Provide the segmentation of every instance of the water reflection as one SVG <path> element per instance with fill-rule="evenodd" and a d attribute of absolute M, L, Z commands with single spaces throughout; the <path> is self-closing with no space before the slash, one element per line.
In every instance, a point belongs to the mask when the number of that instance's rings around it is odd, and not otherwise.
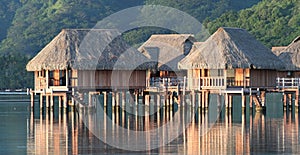
<path fill-rule="evenodd" d="M 61 112 L 45 110 L 40 112 L 36 111 L 31 111 L 27 121 L 27 154 L 115 154 L 166 153 L 185 154 L 268 154 L 279 153 L 300 154 L 299 123 L 298 112 L 284 112 L 282 117 L 267 117 L 268 113 L 255 113 L 248 109 L 243 112 L 237 112 L 241 114 L 235 117 L 233 122 L 233 111 L 222 110 L 219 118 L 214 123 L 210 117 L 211 113 L 215 113 L 216 108 L 212 108 L 207 111 L 189 108 L 179 108 L 176 112 L 169 109 L 163 109 L 152 115 L 148 116 L 145 110 L 146 116 L 137 116 L 138 109 L 132 114 L 128 113 L 120 108 L 106 110 L 108 117 L 98 117 L 94 112 L 81 110 L 82 116 L 77 113 L 66 111 Z M 138 135 L 131 135 L 130 131 L 120 130 L 116 130 L 115 126 L 107 123 L 108 119 L 119 126 L 135 131 L 149 131 L 157 128 L 175 119 L 175 114 L 179 114 L 181 121 L 190 121 L 189 125 L 184 132 L 167 145 L 153 150 L 142 152 L 136 152 L 117 149 L 100 141 L 91 131 L 96 131 L 101 132 L 105 135 L 112 135 L 112 137 L 103 137 L 128 143 L 132 143 L 128 137 L 133 136 L 139 139 Z M 170 137 L 171 133 L 185 128 L 171 128 L 159 130 L 161 137 L 154 135 L 147 135 L 143 137 L 149 148 L 163 139 Z M 85 125 L 82 120 L 87 122 Z M 102 122 L 97 124 L 94 122 Z"/>

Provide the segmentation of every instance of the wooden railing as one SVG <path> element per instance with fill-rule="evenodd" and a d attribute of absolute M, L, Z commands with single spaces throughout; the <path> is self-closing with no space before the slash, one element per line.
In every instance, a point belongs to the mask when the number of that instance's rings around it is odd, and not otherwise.
<path fill-rule="evenodd" d="M 200 80 L 200 84 L 202 85 L 200 85 L 202 89 L 222 89 L 226 87 L 226 82 L 224 77 L 201 77 Z"/>
<path fill-rule="evenodd" d="M 184 85 L 184 78 L 163 78 L 157 77 L 154 77 L 150 78 L 150 79 L 148 83 L 150 84 L 147 86 L 154 87 L 163 87 L 176 86 L 180 86 L 180 87 Z"/>
<path fill-rule="evenodd" d="M 276 87 L 281 89 L 286 88 L 298 88 L 300 85 L 300 78 L 277 78 L 276 82 L 277 80 L 277 85 Z"/>
<path fill-rule="evenodd" d="M 68 87 L 66 86 L 59 86 L 47 85 L 47 84 L 46 80 L 47 81 L 45 77 L 39 77 L 35 79 L 35 91 L 36 93 L 40 92 L 44 92 L 48 93 L 46 92 L 62 91 L 68 91 Z"/>
<path fill-rule="evenodd" d="M 42 90 L 46 88 L 46 78 L 42 77 L 38 77 L 35 82 L 36 82 L 35 85 L 35 90 L 37 91 L 38 89 L 38 91 Z"/>
<path fill-rule="evenodd" d="M 191 89 L 195 90 L 206 89 L 222 89 L 226 88 L 226 84 L 225 79 L 224 77 L 202 77 L 200 78 L 195 78 L 189 79 L 187 80 L 189 84 L 188 83 L 188 88 Z"/>
<path fill-rule="evenodd" d="M 202 77 L 200 78 L 151 78 L 149 84 L 150 87 L 163 87 L 178 86 L 179 88 L 192 89 L 196 90 L 205 89 L 222 89 L 226 88 L 226 84 L 225 79 L 224 77 Z"/>

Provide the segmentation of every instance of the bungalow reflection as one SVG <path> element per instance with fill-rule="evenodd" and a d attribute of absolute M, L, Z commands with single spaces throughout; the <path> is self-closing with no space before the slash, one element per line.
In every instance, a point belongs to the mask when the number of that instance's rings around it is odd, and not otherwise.
<path fill-rule="evenodd" d="M 299 123 L 298 112 L 285 112 L 282 118 L 271 118 L 262 113 L 252 113 L 248 111 L 244 112 L 240 115 L 240 123 L 235 123 L 231 120 L 233 111 L 222 111 L 216 122 L 212 126 L 209 114 L 215 112 L 208 110 L 207 112 L 190 108 L 174 111 L 167 109 L 163 109 L 152 115 L 148 115 L 146 110 L 144 116 L 138 116 L 138 110 L 133 108 L 130 113 L 118 108 L 114 109 L 106 109 L 106 113 L 108 117 L 103 117 L 94 112 L 82 110 L 80 114 L 72 112 L 66 112 L 58 113 L 58 118 L 54 117 L 55 112 L 46 110 L 45 114 L 39 113 L 40 117 L 34 117 L 35 113 L 31 112 L 28 122 L 27 154 L 85 154 L 104 153 L 108 154 L 115 153 L 133 153 L 128 151 L 117 149 L 104 143 L 95 136 L 100 133 L 92 133 L 91 131 L 101 132 L 103 136 L 104 140 L 110 139 L 129 144 L 135 139 L 143 138 L 149 150 L 154 145 L 159 144 L 164 140 L 168 139 L 173 134 L 170 132 L 177 132 L 186 128 L 183 126 L 158 130 L 160 136 L 147 134 L 143 137 L 138 134 L 133 135 L 130 131 L 147 131 L 155 129 L 175 119 L 175 114 L 179 114 L 179 120 L 182 126 L 186 122 L 190 122 L 184 132 L 168 144 L 159 148 L 146 151 L 146 153 L 162 153 L 191 154 L 241 154 L 264 153 L 291 153 L 295 154 L 300 153 L 299 136 Z M 130 130 L 115 130 L 119 127 L 122 127 Z M 110 119 L 114 125 L 108 123 L 108 119 Z M 127 138 L 131 136 L 135 137 L 133 139 Z M 104 136 L 106 135 L 113 135 L 110 137 Z M 138 145 L 131 147 L 140 147 Z"/>

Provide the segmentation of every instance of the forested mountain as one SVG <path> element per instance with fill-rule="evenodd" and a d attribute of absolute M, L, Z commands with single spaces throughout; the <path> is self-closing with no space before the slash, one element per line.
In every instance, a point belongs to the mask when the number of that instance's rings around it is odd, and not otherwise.
<path fill-rule="evenodd" d="M 220 17 L 206 24 L 209 28 L 210 32 L 214 32 L 217 28 L 222 26 L 231 27 L 238 27 L 247 29 L 252 34 L 259 40 L 269 47 L 275 46 L 288 45 L 295 37 L 300 35 L 300 0 L 264 0 L 253 7 L 237 12 L 231 11 L 224 14 Z"/>
<path fill-rule="evenodd" d="M 188 13 L 202 22 L 205 20 L 210 29 L 214 29 L 213 23 L 217 23 L 221 19 L 225 20 L 227 14 L 240 14 L 235 12 L 252 6 L 262 0 L 172 0 L 39 0 L 1 0 L 0 5 L 0 18 L 1 22 L 0 35 L 0 47 L 1 61 L 0 65 L 1 69 L 0 74 L 0 88 L 11 88 L 32 87 L 32 74 L 28 74 L 25 69 L 26 62 L 38 52 L 60 32 L 64 28 L 92 28 L 98 21 L 111 14 L 120 10 L 133 6 L 148 4 L 162 5 L 176 8 L 180 10 Z M 133 44 L 139 43 L 145 41 L 151 33 L 169 32 L 155 28 L 144 28 L 134 30 L 123 35 L 127 41 Z M 221 14 L 229 11 L 233 11 L 224 15 Z M 275 0 L 265 0 L 270 2 Z M 274 14 L 275 19 L 278 14 Z M 279 4 L 279 0 L 275 1 Z M 265 8 L 259 8 L 263 10 Z"/>
<path fill-rule="evenodd" d="M 19 1 L 15 0 L 1 0 L 0 3 L 0 19 L 1 23 L 0 34 L 0 41 L 5 38 L 7 33 L 7 29 L 11 26 L 13 19 L 15 15 L 16 10 L 21 6 Z"/>

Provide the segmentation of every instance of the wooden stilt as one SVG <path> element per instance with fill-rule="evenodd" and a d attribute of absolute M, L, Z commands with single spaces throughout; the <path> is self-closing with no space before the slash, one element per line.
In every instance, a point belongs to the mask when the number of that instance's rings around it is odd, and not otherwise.
<path fill-rule="evenodd" d="M 229 95 L 229 107 L 231 110 L 232 106 L 232 100 L 233 96 L 231 95 Z"/>
<path fill-rule="evenodd" d="M 289 110 L 292 110 L 292 94 L 290 94 L 292 93 L 288 94 L 288 98 Z"/>
<path fill-rule="evenodd" d="M 58 104 L 60 109 L 62 106 L 61 101 L 62 97 L 60 96 L 58 96 Z"/>
<path fill-rule="evenodd" d="M 135 105 L 139 105 L 138 104 L 139 95 L 137 91 L 135 91 Z"/>
<path fill-rule="evenodd" d="M 295 93 L 295 109 L 298 109 L 299 105 L 299 90 L 297 89 Z"/>
<path fill-rule="evenodd" d="M 246 108 L 246 96 L 244 95 L 242 95 L 242 108 Z"/>
<path fill-rule="evenodd" d="M 108 106 L 107 105 L 107 92 L 104 91 L 103 93 L 104 97 L 104 107 Z"/>
<path fill-rule="evenodd" d="M 126 92 L 124 91 L 120 92 L 122 93 L 121 101 L 122 99 L 121 104 L 120 106 L 123 108 L 125 107 L 126 96 Z"/>
<path fill-rule="evenodd" d="M 197 104 L 198 108 L 201 108 L 201 101 L 200 103 L 201 99 L 201 93 L 199 92 L 197 93 L 198 97 Z"/>
<path fill-rule="evenodd" d="M 157 96 L 157 108 L 161 107 L 160 106 L 160 94 L 159 93 L 155 96 Z"/>
<path fill-rule="evenodd" d="M 286 108 L 287 102 L 287 96 L 285 92 L 283 95 L 283 102 L 284 110 Z"/>
<path fill-rule="evenodd" d="M 166 106 L 165 105 L 165 99 L 164 95 L 160 95 L 160 100 L 161 98 L 160 103 L 160 107 Z"/>
<path fill-rule="evenodd" d="M 49 108 L 49 97 L 50 96 L 46 95 L 46 108 Z"/>
<path fill-rule="evenodd" d="M 265 98 L 266 94 L 265 96 L 266 92 L 264 91 L 262 91 L 261 94 L 261 98 L 262 104 L 261 102 L 262 107 L 265 107 Z"/>
<path fill-rule="evenodd" d="M 227 109 L 229 106 L 229 102 L 228 104 L 229 100 L 229 97 L 227 93 L 225 95 L 225 108 Z"/>
<path fill-rule="evenodd" d="M 250 95 L 250 99 L 249 106 L 251 108 L 253 108 L 253 97 L 254 96 Z"/>
<path fill-rule="evenodd" d="M 170 96 L 170 107 L 174 106 L 173 105 L 173 101 L 174 103 L 173 98 L 173 93 L 171 93 Z"/>
<path fill-rule="evenodd" d="M 53 108 L 54 106 L 54 98 L 52 93 L 50 96 L 50 108 Z"/>
<path fill-rule="evenodd" d="M 200 107 L 205 108 L 205 92 L 203 90 L 201 93 L 201 104 L 202 106 Z"/>
<path fill-rule="evenodd" d="M 144 102 L 146 106 L 149 106 L 149 95 L 144 95 L 145 99 Z"/>
<path fill-rule="evenodd" d="M 31 104 L 31 108 L 35 107 L 34 106 L 34 93 L 30 92 Z"/>
<path fill-rule="evenodd" d="M 40 109 L 44 108 L 43 107 L 43 96 L 44 95 L 40 94 Z"/>
<path fill-rule="evenodd" d="M 120 93 L 119 92 L 115 92 L 116 105 L 114 106 L 118 107 L 120 104 Z"/>
<path fill-rule="evenodd" d="M 111 92 L 112 94 L 112 107 L 115 107 L 116 103 L 114 102 L 116 101 L 115 98 L 115 94 L 117 93 Z"/>
<path fill-rule="evenodd" d="M 210 92 L 206 91 L 205 96 L 205 108 L 208 108 L 209 104 L 209 93 Z"/>
<path fill-rule="evenodd" d="M 167 108 L 170 104 L 169 102 L 170 100 L 169 101 L 170 97 L 170 96 L 168 92 L 166 92 L 166 102 L 165 100 Z"/>
<path fill-rule="evenodd" d="M 64 108 L 67 108 L 67 97 L 65 93 L 63 96 L 63 104 Z"/>

